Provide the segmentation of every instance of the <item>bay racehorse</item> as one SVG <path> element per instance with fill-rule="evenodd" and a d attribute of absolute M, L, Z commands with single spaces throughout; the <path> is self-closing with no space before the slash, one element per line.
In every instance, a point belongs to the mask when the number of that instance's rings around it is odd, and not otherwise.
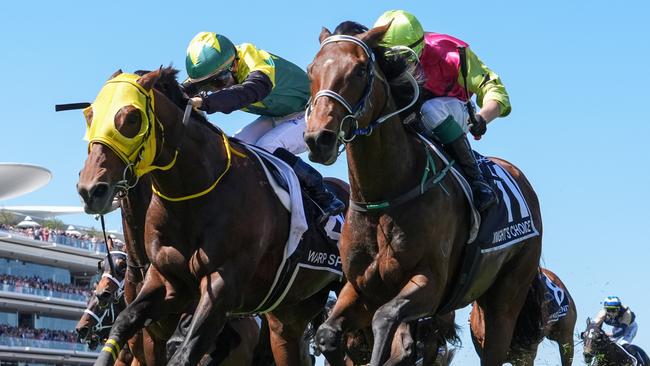
<path fill-rule="evenodd" d="M 574 330 L 577 317 L 576 305 L 567 288 L 557 275 L 548 269 L 542 268 L 541 272 L 545 277 L 539 276 L 533 281 L 540 281 L 536 285 L 541 287 L 539 291 L 546 291 L 546 278 L 551 281 L 553 292 L 539 305 L 522 309 L 521 316 L 525 318 L 527 311 L 538 311 L 540 306 L 544 315 L 543 330 L 538 338 L 529 340 L 522 344 L 511 344 L 507 359 L 511 364 L 520 366 L 533 365 L 539 345 L 545 337 L 558 343 L 559 350 L 562 366 L 572 366 L 574 350 Z M 483 313 L 478 306 L 474 306 L 470 314 L 470 326 L 472 339 L 477 352 L 481 358 L 483 347 L 485 330 Z M 517 329 L 520 325 L 514 330 L 526 333 L 527 329 Z M 566 305 L 566 309 L 560 308 Z M 517 338 L 522 340 L 524 337 Z"/>
<path fill-rule="evenodd" d="M 393 336 L 399 324 L 441 311 L 446 295 L 454 291 L 468 238 L 471 220 L 469 203 L 459 185 L 450 174 L 445 174 L 445 163 L 437 156 L 431 156 L 421 141 L 407 130 L 398 111 L 403 108 L 396 99 L 417 99 L 418 87 L 403 62 L 392 63 L 377 46 L 390 24 L 356 35 L 332 35 L 325 27 L 320 34 L 321 48 L 308 68 L 312 95 L 308 108 L 305 141 L 310 147 L 310 160 L 330 165 L 335 162 L 341 145 L 345 144 L 352 201 L 367 209 L 349 209 L 340 242 L 343 268 L 347 281 L 330 316 L 317 332 L 317 342 L 332 365 L 342 365 L 341 338 L 344 331 L 372 325 L 374 339 L 371 366 L 383 365 L 389 358 Z M 501 365 L 505 360 L 516 322 L 537 271 L 541 250 L 541 216 L 536 195 L 521 171 L 504 160 L 492 158 L 515 179 L 529 205 L 532 220 L 537 223 L 540 235 L 525 240 L 510 250 L 479 283 L 481 287 L 469 301 L 454 307 L 463 307 L 475 299 L 485 315 L 485 355 L 481 365 Z M 424 183 L 440 182 L 422 193 Z M 391 58 L 400 61 L 398 55 Z"/>
<path fill-rule="evenodd" d="M 283 261 L 286 241 L 289 235 L 289 214 L 273 191 L 261 165 L 240 143 L 233 141 L 197 113 L 182 113 L 187 102 L 177 82 L 173 93 L 156 90 L 154 86 L 160 78 L 175 78 L 176 71 L 170 68 L 162 69 L 140 76 L 116 73 L 106 84 L 94 104 L 85 111 L 90 141 L 88 155 L 77 186 L 87 212 L 102 214 L 107 212 L 125 174 L 150 175 L 155 193 L 147 210 L 145 226 L 145 247 L 150 263 L 142 288 L 133 302 L 117 317 L 104 349 L 117 349 L 140 328 L 171 314 L 182 313 L 193 300 L 197 305 L 183 342 L 169 361 L 170 365 L 195 365 L 204 354 L 209 352 L 215 336 L 223 327 L 228 314 L 239 314 L 267 310 L 258 308 L 274 282 L 277 271 Z M 325 304 L 330 283 L 339 279 L 335 273 L 305 269 L 283 296 L 283 301 L 268 312 L 273 353 L 277 365 L 298 365 L 309 358 L 301 338 L 307 323 Z M 326 241 L 321 228 L 310 217 L 309 228 L 303 235 L 302 241 Z M 112 364 L 110 352 L 102 352 L 95 365 Z M 307 200 L 306 210 L 316 215 L 317 208 Z"/>
<path fill-rule="evenodd" d="M 613 341 L 610 337 L 601 327 L 597 325 L 588 318 L 586 322 L 587 328 L 580 336 L 583 341 L 583 355 L 585 363 L 589 365 L 600 366 L 646 366 L 650 365 L 650 360 L 644 350 L 637 346 L 629 343 L 625 348 Z"/>

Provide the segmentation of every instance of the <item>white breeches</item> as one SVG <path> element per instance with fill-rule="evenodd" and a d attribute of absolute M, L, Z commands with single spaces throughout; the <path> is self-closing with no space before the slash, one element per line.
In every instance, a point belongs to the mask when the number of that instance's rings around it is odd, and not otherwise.
<path fill-rule="evenodd" d="M 306 126 L 303 110 L 283 117 L 277 117 L 261 116 L 254 121 L 243 128 L 235 134 L 235 137 L 245 142 L 262 148 L 272 153 L 277 149 L 281 147 L 296 155 L 307 151 L 307 147 L 304 141 L 303 136 Z"/>
<path fill-rule="evenodd" d="M 469 119 L 469 114 L 465 102 L 453 97 L 435 97 L 424 102 L 421 108 L 422 119 L 425 126 L 428 130 L 432 131 L 450 116 L 456 121 L 464 132 L 467 133 L 469 129 L 468 121 Z"/>
<path fill-rule="evenodd" d="M 636 322 L 632 322 L 626 329 L 624 333 L 624 334 L 617 338 L 616 343 L 620 345 L 629 344 L 631 344 L 637 333 L 638 327 Z M 616 328 L 614 328 L 613 330 L 614 334 L 616 332 Z"/>

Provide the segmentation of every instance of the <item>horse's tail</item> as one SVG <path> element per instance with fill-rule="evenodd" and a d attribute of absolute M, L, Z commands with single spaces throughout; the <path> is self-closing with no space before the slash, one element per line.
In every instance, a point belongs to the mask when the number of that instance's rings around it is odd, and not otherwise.
<path fill-rule="evenodd" d="M 511 344 L 515 348 L 529 349 L 530 346 L 541 342 L 544 337 L 543 331 L 547 318 L 545 314 L 545 296 L 546 290 L 545 285 L 538 272 L 535 276 L 531 284 L 524 304 L 518 316 Z"/>
<path fill-rule="evenodd" d="M 460 328 L 455 322 L 455 315 L 453 311 L 452 313 L 445 315 L 439 316 L 435 316 L 434 320 L 435 326 L 441 345 L 449 343 L 455 346 L 461 346 L 461 340 L 458 334 Z"/>

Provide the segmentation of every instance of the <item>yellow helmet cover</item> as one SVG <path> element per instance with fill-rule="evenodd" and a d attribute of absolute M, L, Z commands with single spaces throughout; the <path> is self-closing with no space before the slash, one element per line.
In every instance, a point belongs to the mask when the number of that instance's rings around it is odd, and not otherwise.
<path fill-rule="evenodd" d="M 137 176 L 141 176 L 154 169 L 152 165 L 155 157 L 156 147 L 154 105 L 153 90 L 148 91 L 136 82 L 140 77 L 134 74 L 122 73 L 106 82 L 90 107 L 83 111 L 85 115 L 91 108 L 93 113 L 92 121 L 89 121 L 84 139 L 89 142 L 89 148 L 92 143 L 100 143 L 112 149 L 127 165 L 135 163 L 134 171 Z M 114 118 L 120 109 L 130 105 L 139 110 L 142 115 L 140 131 L 132 139 L 123 135 L 115 128 Z"/>

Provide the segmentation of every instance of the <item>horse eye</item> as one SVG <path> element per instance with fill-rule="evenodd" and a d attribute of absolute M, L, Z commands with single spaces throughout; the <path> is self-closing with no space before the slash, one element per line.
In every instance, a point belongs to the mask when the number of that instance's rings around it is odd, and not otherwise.
<path fill-rule="evenodd" d="M 366 67 L 364 66 L 360 67 L 356 70 L 356 75 L 360 77 L 364 77 L 366 73 Z"/>

